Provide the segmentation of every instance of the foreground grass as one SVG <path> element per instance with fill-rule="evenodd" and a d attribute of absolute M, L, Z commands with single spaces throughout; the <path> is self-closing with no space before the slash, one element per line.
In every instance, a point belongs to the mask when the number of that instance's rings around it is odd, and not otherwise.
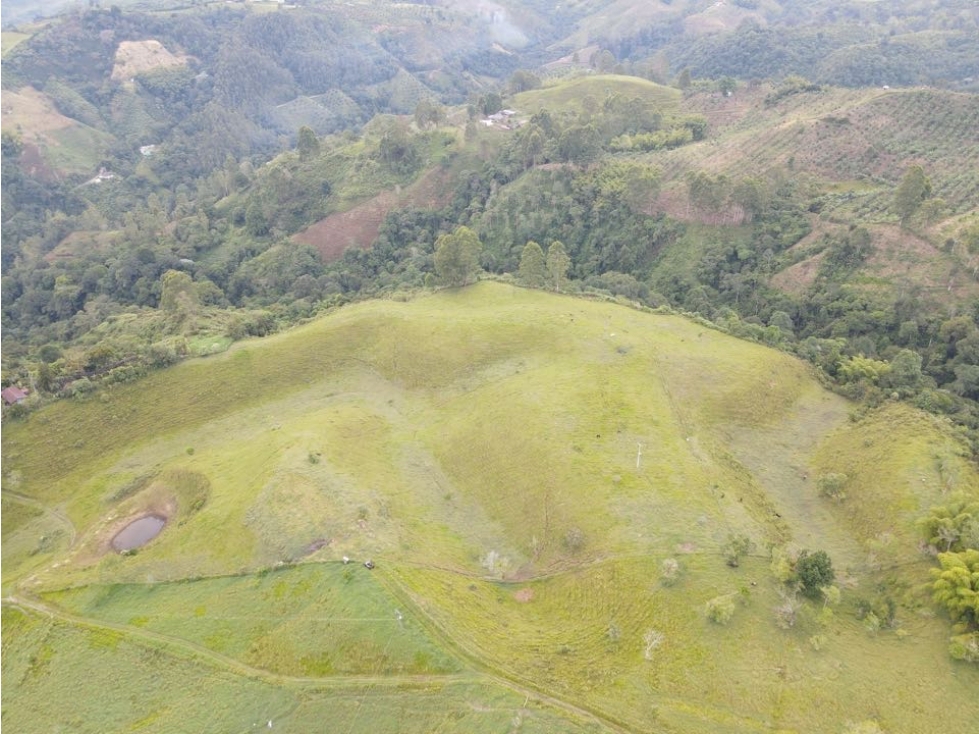
<path fill-rule="evenodd" d="M 583 732 L 600 730 L 568 717 L 501 686 L 479 681 L 395 681 L 388 686 L 375 682 L 296 682 L 255 679 L 235 674 L 189 655 L 100 628 L 72 624 L 7 605 L 3 607 L 4 647 L 4 725 L 23 732 L 63 730 L 82 732 L 129 731 L 162 732 L 249 731 L 272 724 L 277 731 L 296 732 L 319 730 L 326 724 L 332 731 L 359 732 L 497 732 L 519 719 L 524 732 Z"/>
<path fill-rule="evenodd" d="M 821 389 L 800 361 L 675 317 L 485 283 L 408 302 L 365 302 L 285 333 L 102 391 L 86 401 L 57 403 L 4 430 L 4 583 L 7 595 L 43 599 L 44 608 L 59 620 L 53 656 L 87 623 L 112 631 L 120 644 L 161 646 L 291 690 L 288 679 L 441 678 L 469 670 L 570 710 L 571 717 L 630 731 L 839 731 L 847 721 L 877 718 L 887 730 L 967 729 L 979 709 L 969 692 L 979 681 L 977 671 L 948 660 L 946 621 L 934 618 L 926 593 L 928 561 L 918 553 L 914 519 L 951 489 L 977 493 L 977 480 L 947 425 L 897 405 L 851 421 L 851 405 Z M 768 568 L 770 547 L 826 549 L 836 565 L 844 601 L 829 614 L 807 601 L 790 630 L 777 626 L 774 611 L 786 591 Z M 131 557 L 105 552 L 120 525 L 148 510 L 169 513 L 170 522 L 158 538 Z M 735 571 L 724 564 L 720 548 L 732 532 L 751 538 L 753 554 Z M 847 498 L 841 505 L 819 496 L 816 477 L 830 471 L 848 474 Z M 892 604 L 898 609 L 890 629 L 866 630 L 858 610 Z M 705 603 L 721 595 L 737 601 L 727 627 L 706 621 Z M 13 625 L 9 661 L 38 655 L 28 629 Z M 78 667 L 66 658 L 50 682 L 77 686 Z M 391 704 L 391 730 L 416 707 L 393 693 Z M 35 691 L 23 682 L 9 700 L 21 717 Z M 666 559 L 676 559 L 682 571 L 674 585 L 663 584 L 660 568 Z M 421 707 L 417 726 L 438 726 Z M 372 575 L 359 564 L 369 557 L 379 565 Z"/>
<path fill-rule="evenodd" d="M 253 576 L 205 579 L 164 584 L 96 585 L 45 594 L 45 599 L 74 614 L 131 626 L 187 641 L 261 669 L 292 676 L 371 675 L 417 675 L 454 672 L 459 666 L 430 642 L 360 564 L 317 564 L 277 570 Z"/>

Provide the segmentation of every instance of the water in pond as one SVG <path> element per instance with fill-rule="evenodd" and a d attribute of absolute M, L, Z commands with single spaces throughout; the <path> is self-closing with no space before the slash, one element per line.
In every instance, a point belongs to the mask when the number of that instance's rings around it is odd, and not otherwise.
<path fill-rule="evenodd" d="M 117 551 L 126 551 L 141 547 L 154 538 L 161 532 L 166 522 L 165 518 L 155 515 L 149 515 L 136 520 L 128 525 L 113 538 L 112 545 Z"/>

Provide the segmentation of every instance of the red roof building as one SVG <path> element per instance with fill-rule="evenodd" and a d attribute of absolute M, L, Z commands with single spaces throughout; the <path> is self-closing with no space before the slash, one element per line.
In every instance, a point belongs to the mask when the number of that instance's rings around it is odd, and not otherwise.
<path fill-rule="evenodd" d="M 28 395 L 28 391 L 16 386 L 11 386 L 3 389 L 0 393 L 5 405 L 12 405 L 23 401 Z"/>

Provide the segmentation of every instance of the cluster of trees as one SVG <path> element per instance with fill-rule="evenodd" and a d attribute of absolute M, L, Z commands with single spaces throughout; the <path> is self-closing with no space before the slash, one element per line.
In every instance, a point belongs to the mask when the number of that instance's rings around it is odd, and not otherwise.
<path fill-rule="evenodd" d="M 788 75 L 805 75 L 823 83 L 845 86 L 944 84 L 974 78 L 979 74 L 973 40 L 977 31 L 977 19 L 953 0 L 945 0 L 938 7 L 928 6 L 928 10 L 912 5 L 868 6 L 864 3 L 793 3 L 790 14 L 769 13 L 765 23 L 746 19 L 735 30 L 692 38 L 684 34 L 680 17 L 652 28 L 638 28 L 635 33 L 624 37 L 594 39 L 638 74 L 648 69 L 652 78 L 663 83 L 662 64 L 649 63 L 665 57 L 675 69 L 689 69 L 696 77 L 717 79 L 727 75 L 743 79 L 779 78 Z"/>
<path fill-rule="evenodd" d="M 946 610 L 954 624 L 949 650 L 954 658 L 979 664 L 979 501 L 963 496 L 955 496 L 945 505 L 932 508 L 930 514 L 919 522 L 926 543 L 937 553 L 940 567 L 933 570 L 934 581 L 932 587 L 934 601 Z"/>

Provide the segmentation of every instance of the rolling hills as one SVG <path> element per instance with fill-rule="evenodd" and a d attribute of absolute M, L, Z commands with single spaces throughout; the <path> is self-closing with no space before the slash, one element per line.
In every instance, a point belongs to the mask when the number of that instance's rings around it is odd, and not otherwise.
<path fill-rule="evenodd" d="M 954 492 L 979 495 L 979 476 L 950 424 L 895 401 L 868 413 L 823 389 L 802 361 L 678 316 L 485 282 L 403 301 L 377 300 L 348 306 L 289 331 L 73 400 L 62 400 L 3 428 L 4 723 L 18 729 L 193 731 L 265 726 L 299 732 L 326 720 L 338 731 L 470 731 L 841 732 L 851 722 L 874 720 L 889 733 L 965 730 L 979 713 L 974 695 L 979 670 L 948 659 L 948 626 L 927 599 L 930 559 L 920 552 L 916 520 Z M 833 560 L 840 602 L 799 599 L 789 627 L 775 613 L 789 593 L 771 565 L 804 549 L 826 551 Z M 131 555 L 109 551 L 109 540 L 128 521 L 152 513 L 168 519 L 161 535 Z M 842 503 L 820 496 L 817 478 L 837 471 L 850 477 Z M 732 537 L 745 537 L 751 547 L 735 568 L 725 563 L 723 550 Z M 731 607 L 726 625 L 709 621 L 704 608 L 711 600 Z"/>

